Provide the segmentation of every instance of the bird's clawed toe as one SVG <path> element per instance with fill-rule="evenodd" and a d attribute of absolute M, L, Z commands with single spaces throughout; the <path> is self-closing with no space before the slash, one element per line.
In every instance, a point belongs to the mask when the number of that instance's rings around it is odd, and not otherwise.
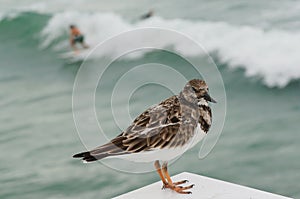
<path fill-rule="evenodd" d="M 190 189 L 194 187 L 194 184 L 187 186 L 178 186 L 178 184 L 182 184 L 188 182 L 187 180 L 183 180 L 183 181 L 176 182 L 171 185 L 169 184 L 164 184 L 162 187 L 163 190 L 168 188 L 169 189 L 170 189 L 177 192 L 177 193 L 184 194 L 192 194 L 192 192 L 190 191 L 184 191 Z"/>
<path fill-rule="evenodd" d="M 174 182 L 173 183 L 174 185 L 178 185 L 183 184 L 189 182 L 188 180 L 180 180 L 182 181 Z"/>

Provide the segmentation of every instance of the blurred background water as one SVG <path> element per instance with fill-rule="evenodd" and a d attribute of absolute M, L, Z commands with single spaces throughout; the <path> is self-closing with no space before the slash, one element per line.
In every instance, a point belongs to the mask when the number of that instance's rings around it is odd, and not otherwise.
<path fill-rule="evenodd" d="M 0 0 L 0 98 L 1 114 L 0 141 L 1 159 L 0 198 L 110 198 L 159 180 L 155 172 L 143 174 L 130 174 L 116 171 L 97 163 L 86 165 L 71 158 L 72 155 L 85 149 L 77 134 L 72 113 L 72 91 L 75 78 L 81 62 L 70 62 L 59 57 L 61 53 L 69 50 L 68 41 L 68 27 L 70 23 L 76 23 L 86 35 L 87 43 L 94 45 L 120 32 L 142 27 L 163 27 L 183 32 L 204 46 L 213 58 L 221 73 L 224 81 L 227 97 L 227 112 L 225 124 L 221 137 L 213 151 L 204 159 L 198 160 L 199 145 L 188 152 L 170 167 L 172 174 L 188 171 L 288 196 L 299 198 L 300 164 L 299 158 L 300 78 L 300 22 L 299 2 L 289 0 L 280 2 L 276 1 L 191 1 L 187 2 L 180 0 L 165 2 L 149 0 L 124 2 L 117 1 L 46 1 L 26 0 L 21 2 L 14 0 Z M 110 81 L 127 68 L 145 63 L 162 62 L 177 70 L 186 72 L 187 77 L 193 78 L 194 71 L 168 54 L 160 53 L 146 53 L 138 57 L 126 60 L 118 60 L 108 73 L 102 91 L 109 95 L 114 86 Z M 153 85 L 139 88 L 133 95 L 130 102 L 130 110 L 133 118 L 146 108 L 172 94 L 169 90 Z M 110 102 L 98 93 L 96 97 L 96 107 L 98 118 L 110 138 L 120 133 L 111 118 Z M 100 67 L 104 59 L 99 55 L 93 55 L 85 64 Z M 122 112 L 126 93 L 120 93 L 116 111 Z M 150 9 L 154 9 L 154 16 L 142 21 L 138 18 Z M 158 71 L 157 77 L 173 78 Z M 187 56 L 196 56 L 191 49 Z M 86 111 L 84 105 L 80 111 Z M 203 58 L 203 65 L 208 64 Z M 145 78 L 148 74 L 137 78 Z M 90 137 L 96 143 L 97 139 Z M 179 44 L 175 42 L 174 47 Z"/>

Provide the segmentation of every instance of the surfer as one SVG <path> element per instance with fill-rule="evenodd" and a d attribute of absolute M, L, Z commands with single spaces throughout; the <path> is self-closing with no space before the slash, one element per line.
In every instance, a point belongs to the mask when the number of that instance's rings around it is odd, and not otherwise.
<path fill-rule="evenodd" d="M 78 50 L 76 46 L 76 43 L 80 43 L 81 44 L 83 48 L 87 48 L 89 47 L 84 41 L 84 36 L 80 31 L 75 25 L 70 25 L 70 44 L 72 48 L 76 53 Z"/>
<path fill-rule="evenodd" d="M 153 10 L 149 10 L 149 12 L 143 15 L 142 15 L 140 19 L 143 20 L 147 19 L 153 16 L 154 13 Z"/>

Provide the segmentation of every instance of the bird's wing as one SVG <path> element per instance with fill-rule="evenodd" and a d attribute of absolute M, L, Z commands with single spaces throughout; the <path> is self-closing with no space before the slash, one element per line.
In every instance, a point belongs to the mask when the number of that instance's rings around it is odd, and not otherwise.
<path fill-rule="evenodd" d="M 100 159 L 109 156 L 127 154 L 132 153 L 136 153 L 142 151 L 149 151 L 157 148 L 172 147 L 183 144 L 184 139 L 176 139 L 176 135 L 180 127 L 181 115 L 180 107 L 180 103 L 177 96 L 173 96 L 160 103 L 148 109 L 136 118 L 130 126 L 123 132 L 118 136 L 106 144 L 98 147 L 88 152 L 77 154 L 72 157 L 78 158 L 82 158 L 87 161 L 92 161 Z"/>
<path fill-rule="evenodd" d="M 138 152 L 142 150 L 151 150 L 155 148 L 162 148 L 166 146 L 171 144 L 172 139 L 176 134 L 180 126 L 181 117 L 180 104 L 177 96 L 172 96 L 159 104 L 148 109 L 136 118 L 133 122 L 120 136 L 124 138 L 122 145 L 127 147 L 126 151 L 134 152 Z"/>

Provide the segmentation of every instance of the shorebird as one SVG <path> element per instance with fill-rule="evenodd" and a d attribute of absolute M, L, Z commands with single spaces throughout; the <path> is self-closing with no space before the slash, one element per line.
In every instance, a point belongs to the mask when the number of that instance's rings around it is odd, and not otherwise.
<path fill-rule="evenodd" d="M 194 185 L 185 186 L 180 186 L 188 181 L 184 180 L 177 182 L 173 182 L 168 172 L 168 162 L 182 154 L 187 150 L 191 148 L 201 140 L 208 132 L 212 123 L 212 114 L 208 102 L 217 103 L 208 93 L 209 89 L 205 81 L 197 79 L 193 79 L 186 84 L 181 92 L 177 95 L 172 96 L 158 104 L 151 107 L 146 110 L 134 120 L 132 124 L 123 132 L 109 142 L 90 151 L 75 154 L 73 158 L 81 158 L 85 162 L 91 162 L 110 157 L 116 157 L 138 162 L 154 162 L 154 165 L 163 183 L 163 188 L 168 188 L 182 194 L 191 194 L 190 190 Z"/>

